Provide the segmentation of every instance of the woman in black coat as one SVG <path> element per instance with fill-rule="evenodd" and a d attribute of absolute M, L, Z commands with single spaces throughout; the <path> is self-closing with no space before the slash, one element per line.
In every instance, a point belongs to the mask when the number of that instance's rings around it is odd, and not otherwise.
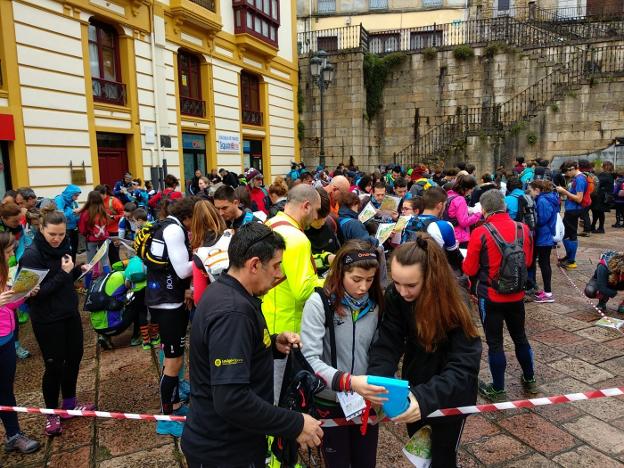
<path fill-rule="evenodd" d="M 404 413 L 394 418 L 395 422 L 407 423 L 409 436 L 425 425 L 431 425 L 432 467 L 456 467 L 457 448 L 465 420 L 465 416 L 457 416 L 428 419 L 428 415 L 439 409 L 459 406 L 474 405 L 476 401 L 482 344 L 443 251 L 428 234 L 419 233 L 416 241 L 403 244 L 393 252 L 391 259 L 391 273 L 393 284 L 386 290 L 385 305 L 378 338 L 371 348 L 367 375 L 393 377 L 403 355 L 402 378 L 410 382 L 410 406 Z"/>
<path fill-rule="evenodd" d="M 598 188 L 596 195 L 592 197 L 592 203 L 591 207 L 592 215 L 592 224 L 591 228 L 593 233 L 604 233 L 605 212 L 608 212 L 612 197 L 614 182 L 614 178 L 613 174 L 614 168 L 613 163 L 609 161 L 605 161 L 602 165 L 602 171 L 597 176 L 599 181 Z M 595 227 L 598 222 L 598 228 Z"/>
<path fill-rule="evenodd" d="M 81 274 L 82 268 L 74 266 L 71 255 L 71 245 L 66 233 L 66 220 L 64 214 L 51 206 L 42 210 L 42 215 L 40 231 L 35 234 L 33 244 L 28 247 L 20 261 L 20 267 L 49 271 L 40 285 L 39 293 L 30 299 L 30 315 L 34 334 L 41 350 L 45 366 L 42 382 L 42 390 L 46 408 L 58 409 L 59 392 L 62 394 L 62 409 L 93 410 L 94 406 L 90 404 L 79 404 L 76 397 L 76 387 L 80 364 L 83 354 L 83 330 L 78 308 L 78 297 L 73 283 Z M 50 436 L 58 435 L 63 431 L 59 415 L 48 415 L 46 419 L 45 433 Z"/>

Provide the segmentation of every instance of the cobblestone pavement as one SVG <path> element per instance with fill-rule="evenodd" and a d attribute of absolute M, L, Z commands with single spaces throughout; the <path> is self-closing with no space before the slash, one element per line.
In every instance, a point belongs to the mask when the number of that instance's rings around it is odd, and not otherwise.
<path fill-rule="evenodd" d="M 537 408 L 533 410 L 523 409 L 470 416 L 461 443 L 460 464 L 464 467 L 482 466 L 509 467 L 609 467 L 624 466 L 624 398 L 616 397 Z M 598 316 L 556 268 L 553 272 L 553 286 L 556 302 L 552 304 L 527 304 L 527 328 L 535 356 L 537 376 L 543 396 L 624 385 L 624 334 L 592 326 Z M 43 434 L 43 417 L 39 415 L 21 415 L 20 420 L 24 431 L 42 441 L 43 448 L 35 454 L 25 456 L 1 453 L 0 466 L 39 467 L 172 467 L 185 466 L 177 441 L 170 437 L 156 436 L 154 422 L 78 418 L 65 422 L 62 436 L 49 440 Z M 139 348 L 128 347 L 128 334 L 113 339 L 118 348 L 111 352 L 100 352 L 95 345 L 96 337 L 84 317 L 85 351 L 79 378 L 78 393 L 80 401 L 94 401 L 102 411 L 158 412 L 158 371 L 154 355 Z M 40 390 L 42 360 L 29 324 L 22 328 L 22 341 L 34 356 L 18 363 L 16 394 L 19 405 L 41 407 L 43 403 Z M 606 248 L 624 248 L 624 230 L 609 229 L 607 234 L 582 238 L 578 256 L 578 269 L 569 274 L 581 289 L 593 272 L 600 252 Z M 378 467 L 409 467 L 400 452 L 407 435 L 403 427 L 385 424 L 379 437 Z M 506 336 L 508 367 L 506 377 L 510 399 L 527 398 L 519 383 L 520 371 L 514 355 L 510 337 Z M 485 351 L 482 358 L 481 379 L 490 380 Z M 610 301 L 608 315 L 618 316 L 614 309 L 618 301 Z"/>

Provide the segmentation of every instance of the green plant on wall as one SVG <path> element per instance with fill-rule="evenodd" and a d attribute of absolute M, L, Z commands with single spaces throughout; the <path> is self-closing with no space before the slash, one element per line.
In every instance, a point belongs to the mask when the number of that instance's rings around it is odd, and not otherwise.
<path fill-rule="evenodd" d="M 298 138 L 300 142 L 302 142 L 305 136 L 305 126 L 303 122 L 304 121 L 299 120 L 298 123 L 298 129 L 297 127 L 298 133 Z"/>
<path fill-rule="evenodd" d="M 474 50 L 471 46 L 467 45 L 461 45 L 456 47 L 453 51 L 453 56 L 454 56 L 456 60 L 466 60 L 471 58 L 474 57 Z"/>
<path fill-rule="evenodd" d="M 516 135 L 526 128 L 526 123 L 523 121 L 522 121 L 514 123 L 511 127 L 510 130 L 511 135 Z"/>
<path fill-rule="evenodd" d="M 499 51 L 501 47 L 501 45 L 497 42 L 492 42 L 485 47 L 484 52 L 484 56 L 485 56 L 489 58 L 493 58 Z"/>
<path fill-rule="evenodd" d="M 301 118 L 301 114 L 303 113 L 304 99 L 303 95 L 299 87 L 297 94 L 297 108 L 299 117 L 297 130 L 298 134 L 298 138 L 301 143 L 304 139 L 305 133 L 305 126 Z"/>
<path fill-rule="evenodd" d="M 527 140 L 528 144 L 532 146 L 536 144 L 538 139 L 537 135 L 533 132 L 530 132 L 527 136 Z"/>
<path fill-rule="evenodd" d="M 437 49 L 433 47 L 430 47 L 423 49 L 422 53 L 425 61 L 429 61 L 435 59 L 435 58 L 437 54 Z"/>
<path fill-rule="evenodd" d="M 556 103 L 552 103 L 550 107 L 552 112 L 555 113 L 559 112 L 559 105 Z"/>
<path fill-rule="evenodd" d="M 370 120 L 375 117 L 382 106 L 383 90 L 385 86 L 386 78 L 393 68 L 401 64 L 406 59 L 406 54 L 400 52 L 396 52 L 382 57 L 369 53 L 364 55 L 363 73 L 364 71 L 364 83 L 366 91 L 366 117 Z"/>

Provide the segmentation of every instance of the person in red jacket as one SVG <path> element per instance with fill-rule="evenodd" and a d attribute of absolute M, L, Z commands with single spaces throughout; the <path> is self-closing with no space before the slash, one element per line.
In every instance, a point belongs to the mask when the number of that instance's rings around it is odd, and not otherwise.
<path fill-rule="evenodd" d="M 157 193 L 149 199 L 148 204 L 156 218 L 166 217 L 168 215 L 161 216 L 160 209 L 161 205 L 164 200 L 172 201 L 183 197 L 182 193 L 176 190 L 179 184 L 178 178 L 171 174 L 169 174 L 164 178 L 165 189 Z"/>
<path fill-rule="evenodd" d="M 463 270 L 469 277 L 476 277 L 479 312 L 487 340 L 489 365 L 493 380 L 491 384 L 479 383 L 479 392 L 485 397 L 496 402 L 507 400 L 504 378 L 506 360 L 503 345 L 503 324 L 505 323 L 515 346 L 515 353 L 523 371 L 521 382 L 526 391 L 530 393 L 538 393 L 534 372 L 533 354 L 525 332 L 524 287 L 519 292 L 503 294 L 492 286 L 502 270 L 502 248 L 494 238 L 492 232 L 496 233 L 507 243 L 519 242 L 523 247 L 525 264 L 528 269 L 532 259 L 533 243 L 528 226 L 513 221 L 507 213 L 503 195 L 497 190 L 489 190 L 479 198 L 486 223 L 473 231 L 468 244 L 467 254 L 463 264 Z"/>
<path fill-rule="evenodd" d="M 103 184 L 95 187 L 95 191 L 99 192 L 103 200 L 108 219 L 107 226 L 108 237 L 117 237 L 119 229 L 119 222 L 124 213 L 124 205 L 119 199 L 113 196 L 110 187 L 107 185 Z M 112 243 L 110 243 L 108 251 L 108 256 L 110 264 L 111 265 L 120 261 L 119 254 L 119 248 Z"/>
<path fill-rule="evenodd" d="M 246 174 L 246 178 L 248 182 L 247 188 L 249 192 L 252 206 L 252 211 L 261 211 L 268 215 L 270 206 L 270 199 L 267 191 L 263 186 L 263 174 L 253 167 Z"/>

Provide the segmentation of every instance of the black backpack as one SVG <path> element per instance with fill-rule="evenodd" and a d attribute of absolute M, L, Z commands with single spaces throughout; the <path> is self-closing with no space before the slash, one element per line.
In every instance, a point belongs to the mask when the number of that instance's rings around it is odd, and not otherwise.
<path fill-rule="evenodd" d="M 118 311 L 123 309 L 124 305 L 123 301 L 116 297 L 107 295 L 105 291 L 105 287 L 108 280 L 114 272 L 110 272 L 100 276 L 89 286 L 84 303 L 84 310 L 89 312 L 110 311 Z"/>
<path fill-rule="evenodd" d="M 491 235 L 502 256 L 500 269 L 491 282 L 491 287 L 500 294 L 511 294 L 523 291 L 527 280 L 527 275 L 526 256 L 523 247 L 523 228 L 521 223 L 516 223 L 516 233 L 513 243 L 507 243 L 500 235 L 496 228 L 488 222 L 483 225 Z"/>
<path fill-rule="evenodd" d="M 515 221 L 521 222 L 525 224 L 529 227 L 530 231 L 534 232 L 537 224 L 536 217 L 535 203 L 531 197 L 527 195 L 518 196 L 514 195 L 514 198 L 517 198 L 518 202 L 518 210 L 516 216 Z"/>
<path fill-rule="evenodd" d="M 447 199 L 444 210 L 442 215 L 442 219 L 451 223 L 454 227 L 458 226 L 458 222 L 457 218 L 450 218 L 449 214 L 449 210 L 450 204 L 451 203 L 453 199 L 457 198 L 458 195 L 453 195 Z"/>

